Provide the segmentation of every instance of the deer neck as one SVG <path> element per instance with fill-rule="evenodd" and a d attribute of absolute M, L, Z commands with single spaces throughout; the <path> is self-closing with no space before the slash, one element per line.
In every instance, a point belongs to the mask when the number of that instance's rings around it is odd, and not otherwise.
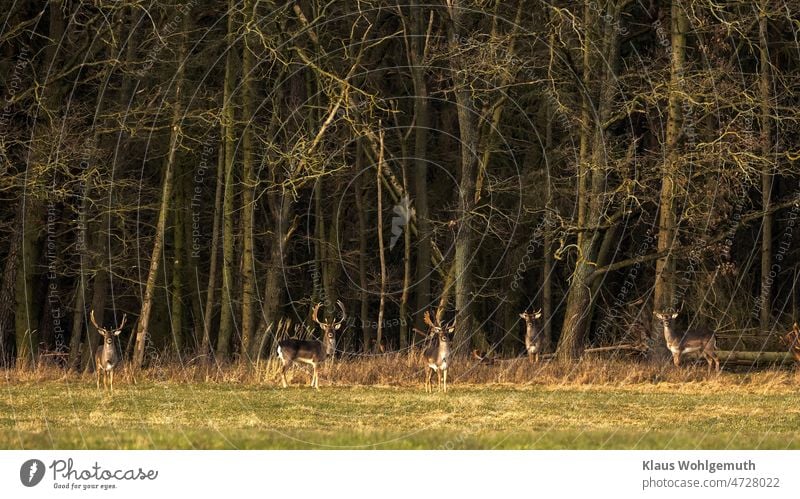
<path fill-rule="evenodd" d="M 664 336 L 667 343 L 669 345 L 675 344 L 679 342 L 680 338 L 676 337 L 674 331 L 674 327 L 672 323 L 663 325 L 664 331 Z"/>
<path fill-rule="evenodd" d="M 114 360 L 116 354 L 113 343 L 107 343 L 105 338 L 103 342 L 103 347 L 101 355 L 101 359 L 104 364 Z"/>
<path fill-rule="evenodd" d="M 323 358 L 332 357 L 335 352 L 335 338 L 329 338 L 326 336 L 323 342 Z"/>
<path fill-rule="evenodd" d="M 445 359 L 449 356 L 449 345 L 447 342 L 439 341 L 438 347 L 438 351 L 437 360 L 441 361 Z"/>
<path fill-rule="evenodd" d="M 538 333 L 537 327 L 536 327 L 535 323 L 528 323 L 526 329 L 526 334 L 525 338 L 526 342 L 526 347 L 531 347 Z"/>

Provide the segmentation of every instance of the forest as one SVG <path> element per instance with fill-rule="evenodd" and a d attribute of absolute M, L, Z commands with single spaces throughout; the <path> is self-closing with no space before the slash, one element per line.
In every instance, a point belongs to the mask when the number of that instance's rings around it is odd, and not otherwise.
<path fill-rule="evenodd" d="M 800 101 L 800 2 L 793 0 L 432 0 L 275 1 L 253 0 L 11 0 L 3 10 L 0 31 L 0 365 L 23 370 L 46 364 L 82 373 L 94 371 L 93 354 L 103 339 L 95 326 L 127 324 L 118 338 L 121 355 L 135 370 L 163 361 L 185 365 L 210 359 L 223 365 L 273 357 L 278 340 L 313 336 L 312 309 L 330 320 L 346 310 L 347 320 L 335 343 L 338 357 L 408 351 L 424 339 L 425 313 L 455 324 L 454 353 L 517 358 L 525 351 L 523 312 L 541 310 L 546 352 L 558 362 L 573 362 L 590 349 L 625 347 L 660 362 L 667 348 L 655 312 L 677 311 L 677 324 L 714 330 L 724 351 L 787 351 L 777 340 L 798 320 L 800 260 Z"/>

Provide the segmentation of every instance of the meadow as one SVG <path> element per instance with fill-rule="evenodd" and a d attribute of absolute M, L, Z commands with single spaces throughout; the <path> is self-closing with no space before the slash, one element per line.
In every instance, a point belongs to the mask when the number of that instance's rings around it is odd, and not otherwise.
<path fill-rule="evenodd" d="M 18 449 L 450 449 L 800 449 L 800 378 L 793 370 L 773 368 L 708 376 L 700 364 L 683 368 L 650 366 L 628 361 L 588 360 L 572 367 L 553 363 L 535 367 L 521 360 L 488 366 L 465 364 L 454 370 L 449 392 L 426 394 L 422 388 L 422 371 L 402 357 L 385 357 L 338 362 L 322 370 L 320 391 L 310 389 L 307 369 L 294 369 L 291 388 L 279 389 L 274 362 L 253 366 L 151 368 L 134 376 L 128 373 L 116 377 L 113 395 L 96 389 L 93 375 L 67 374 L 53 367 L 30 372 L 4 370 L 0 398 L 0 449 Z"/>

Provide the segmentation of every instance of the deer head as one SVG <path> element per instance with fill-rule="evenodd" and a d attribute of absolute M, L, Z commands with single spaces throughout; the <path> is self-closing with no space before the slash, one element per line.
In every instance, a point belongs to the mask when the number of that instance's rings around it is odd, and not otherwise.
<path fill-rule="evenodd" d="M 429 335 L 432 337 L 438 337 L 439 341 L 448 342 L 452 340 L 454 334 L 456 321 L 455 317 L 447 325 L 443 326 L 432 317 L 430 311 L 426 311 L 424 315 L 424 322 L 429 328 Z"/>
<path fill-rule="evenodd" d="M 520 313 L 519 316 L 528 323 L 532 322 L 536 320 L 541 319 L 542 315 L 542 311 L 540 308 L 538 311 L 524 312 Z"/>
<path fill-rule="evenodd" d="M 796 348 L 800 343 L 800 326 L 795 322 L 793 326 L 793 329 L 781 337 L 782 342 L 790 349 Z"/>
<path fill-rule="evenodd" d="M 654 312 L 655 317 L 661 321 L 663 325 L 669 327 L 672 323 L 678 316 L 680 311 L 676 311 L 672 308 L 668 308 L 663 312 Z"/>
<path fill-rule="evenodd" d="M 337 320 L 334 316 L 330 321 L 320 321 L 318 318 L 318 314 L 319 308 L 323 305 L 321 302 L 316 304 L 312 313 L 312 319 L 321 327 L 323 334 L 323 341 L 327 348 L 329 354 L 331 354 L 334 349 L 335 343 L 335 333 L 341 329 L 347 317 L 345 307 L 341 300 L 337 300 L 337 305 L 341 311 L 341 318 Z"/>
<path fill-rule="evenodd" d="M 93 309 L 90 313 L 90 320 L 99 333 L 104 337 L 104 345 L 113 346 L 113 338 L 117 336 L 121 333 L 126 321 L 128 315 L 124 314 L 121 324 L 117 327 L 109 330 L 98 325 L 95 319 Z"/>

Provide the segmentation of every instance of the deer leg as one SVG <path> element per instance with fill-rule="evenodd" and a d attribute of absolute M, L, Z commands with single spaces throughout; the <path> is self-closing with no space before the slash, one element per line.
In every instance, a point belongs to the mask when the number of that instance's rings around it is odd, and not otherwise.
<path fill-rule="evenodd" d="M 112 369 L 109 373 L 110 383 L 110 391 L 113 392 L 113 371 Z"/>
<path fill-rule="evenodd" d="M 431 384 L 432 371 L 430 368 L 426 368 L 426 372 L 425 389 L 426 393 L 430 393 L 432 390 L 430 386 Z"/>
<path fill-rule="evenodd" d="M 283 365 L 281 369 L 282 387 L 287 389 L 288 385 L 286 377 L 286 372 L 290 366 L 290 362 L 284 361 Z"/>
<path fill-rule="evenodd" d="M 437 392 L 442 390 L 442 374 L 441 369 L 439 369 L 435 372 L 437 372 Z"/>
<path fill-rule="evenodd" d="M 711 371 L 712 363 L 713 362 L 715 366 L 715 370 L 718 374 L 720 371 L 720 362 L 718 357 L 714 351 L 709 351 L 708 355 L 709 363 L 709 372 Z"/>
<path fill-rule="evenodd" d="M 101 371 L 99 367 L 96 367 L 96 386 L 99 391 L 100 388 L 100 381 Z"/>
<path fill-rule="evenodd" d="M 316 363 L 312 363 L 313 370 L 312 383 L 312 387 L 318 390 L 319 389 L 318 382 L 318 376 L 317 365 Z"/>
<path fill-rule="evenodd" d="M 444 391 L 446 394 L 447 390 L 447 369 L 444 369 L 443 372 L 443 385 Z"/>
<path fill-rule="evenodd" d="M 676 352 L 674 353 L 673 354 L 673 362 L 675 366 L 679 368 L 680 366 L 680 353 Z"/>

